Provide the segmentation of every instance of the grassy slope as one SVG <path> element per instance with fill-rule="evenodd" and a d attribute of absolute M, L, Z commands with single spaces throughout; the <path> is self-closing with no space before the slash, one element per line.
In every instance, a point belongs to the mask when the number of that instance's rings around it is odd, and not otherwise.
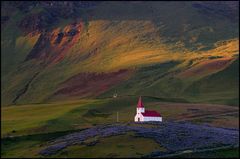
<path fill-rule="evenodd" d="M 1 37 L 1 82 L 2 86 L 1 91 L 1 99 L 7 103 L 11 103 L 11 102 L 15 96 L 15 93 L 22 89 L 21 88 L 20 85 L 24 85 L 26 81 L 28 81 L 31 77 L 36 71 L 40 67 L 35 63 L 36 68 L 32 67 L 34 64 L 34 62 L 28 62 L 23 64 L 24 59 L 31 50 L 37 41 L 39 36 L 39 34 L 32 36 L 24 36 L 20 30 L 17 26 L 19 21 L 24 17 L 24 14 L 15 8 L 12 8 L 8 8 L 7 11 L 1 9 L 3 15 L 10 16 L 9 20 L 1 31 L 2 32 Z M 10 9 L 13 12 L 9 12 Z"/>
<path fill-rule="evenodd" d="M 84 100 L 75 102 L 67 103 L 62 103 L 48 104 L 36 105 L 38 104 L 32 105 L 25 105 L 17 107 L 9 107 L 3 108 L 1 112 L 2 120 L 1 129 L 2 127 L 2 135 L 6 135 L 8 133 L 12 133 L 10 132 L 15 131 L 19 134 L 23 134 L 34 133 L 40 131 L 40 132 L 44 132 L 46 130 L 34 130 L 34 128 L 38 128 L 43 126 L 47 124 L 50 121 L 60 117 L 74 109 L 83 106 L 87 103 L 87 104 L 94 103 L 94 100 Z M 59 123 L 56 127 L 62 124 L 64 123 Z M 63 127 L 67 125 L 67 123 L 64 125 L 62 125 Z M 55 127 L 54 123 L 52 126 L 54 126 Z M 33 132 L 30 131 L 33 130 Z"/>
<path fill-rule="evenodd" d="M 111 96 L 115 92 L 119 93 L 119 95 L 134 95 L 132 94 L 141 95 L 149 95 L 158 97 L 169 98 L 169 97 L 182 99 L 189 102 L 217 103 L 225 104 L 230 105 L 239 105 L 238 95 L 239 93 L 238 85 L 239 87 L 239 72 L 238 74 L 239 66 L 239 60 L 237 59 L 225 69 L 219 72 L 205 76 L 201 78 L 192 80 L 179 78 L 173 74 L 165 74 L 170 70 L 177 66 L 177 63 L 173 62 L 145 67 L 137 72 L 134 77 L 129 80 L 110 90 L 101 96 Z"/>
<path fill-rule="evenodd" d="M 239 59 L 236 59 L 229 67 L 224 70 L 207 77 L 203 78 L 196 82 L 192 84 L 189 88 L 185 90 L 186 94 L 194 99 L 195 97 L 195 101 L 199 101 L 199 97 L 200 95 L 200 99 L 206 102 L 214 103 L 217 102 L 222 102 L 223 104 L 234 105 L 239 105 Z"/>
<path fill-rule="evenodd" d="M 91 10 L 90 15 L 86 12 L 84 15 L 85 20 L 83 29 L 77 43 L 67 51 L 67 55 L 62 62 L 44 69 L 38 62 L 32 61 L 20 64 L 32 47 L 39 36 L 37 35 L 31 38 L 27 36 L 23 37 L 16 27 L 16 25 L 23 15 L 16 12 L 17 16 L 12 15 L 8 24 L 3 31 L 2 42 L 2 59 L 4 59 L 3 68 L 2 85 L 4 86 L 1 91 L 2 105 L 10 105 L 12 101 L 28 82 L 37 71 L 41 73 L 33 80 L 25 94 L 21 96 L 17 103 L 44 103 L 58 88 L 59 84 L 80 72 L 106 72 L 116 70 L 122 68 L 128 68 L 143 67 L 150 64 L 158 64 L 172 61 L 181 62 L 183 63 L 174 69 L 182 69 L 191 61 L 199 62 L 202 57 L 206 59 L 210 56 L 231 56 L 238 53 L 237 45 L 238 41 L 237 35 L 238 29 L 235 29 L 237 24 L 231 22 L 226 18 L 221 19 L 216 15 L 210 15 L 211 21 L 205 21 L 206 16 L 200 13 L 188 3 L 164 3 L 159 4 L 152 2 L 147 4 L 143 3 L 139 3 L 133 4 L 129 2 L 104 2 L 99 6 Z M 139 81 L 145 73 L 152 77 L 138 84 L 134 84 L 134 88 L 128 89 L 129 93 L 138 93 L 159 96 L 170 96 L 178 97 L 188 80 L 184 81 L 174 78 L 175 79 L 164 78 L 156 79 L 160 70 L 146 72 L 140 70 L 127 84 Z M 198 51 L 198 47 L 205 48 L 214 48 L 215 42 L 232 38 L 236 38 L 232 43 L 232 47 L 225 43 L 220 44 L 216 49 L 205 51 Z M 59 24 L 52 29 L 63 28 L 72 21 L 68 19 L 61 19 Z M 99 53 L 83 61 L 82 57 L 97 48 Z M 178 10 L 179 17 L 184 17 L 184 19 L 178 18 L 172 18 L 176 16 L 175 12 L 169 12 L 169 10 Z M 152 86 L 145 84 L 151 82 L 155 80 Z M 22 70 L 15 70 L 20 65 Z M 35 8 L 32 12 L 40 10 Z M 212 38 L 205 37 L 210 34 Z M 10 45 L 6 44 L 10 39 Z M 198 39 L 190 41 L 187 39 Z M 15 50 L 21 50 L 17 53 Z M 143 87 L 141 90 L 137 87 Z M 219 103 L 225 102 L 220 100 Z M 125 86 L 120 89 L 126 88 Z"/>

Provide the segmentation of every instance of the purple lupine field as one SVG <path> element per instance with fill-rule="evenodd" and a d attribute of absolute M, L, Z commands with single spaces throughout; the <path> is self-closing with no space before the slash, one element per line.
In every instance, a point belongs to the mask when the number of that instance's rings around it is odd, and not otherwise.
<path fill-rule="evenodd" d="M 130 124 L 104 125 L 99 126 L 91 128 L 78 132 L 67 135 L 50 142 L 49 146 L 39 152 L 40 155 L 47 156 L 55 154 L 64 149 L 70 146 L 78 144 L 84 144 L 84 141 L 90 138 L 96 137 L 101 138 L 106 138 L 111 136 L 115 136 L 125 134 L 128 132 L 134 132 L 134 137 L 138 137 L 151 138 L 159 144 L 168 150 L 163 152 L 160 151 L 154 154 L 161 155 L 168 154 L 189 149 L 194 150 L 202 149 L 207 148 L 213 148 L 219 146 L 234 146 L 238 145 L 239 137 L 239 129 L 229 129 L 212 127 L 205 125 L 198 125 L 186 122 L 165 122 L 161 123 L 150 123 L 154 127 L 143 127 L 149 123 L 136 124 L 131 126 Z M 97 142 L 94 142 L 93 145 L 97 144 Z"/>

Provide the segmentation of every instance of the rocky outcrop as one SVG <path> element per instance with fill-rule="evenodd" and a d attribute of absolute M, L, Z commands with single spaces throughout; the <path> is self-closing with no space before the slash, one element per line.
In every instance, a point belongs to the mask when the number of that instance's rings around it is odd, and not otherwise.
<path fill-rule="evenodd" d="M 65 34 L 61 32 L 57 34 L 57 37 L 54 43 L 57 44 L 59 44 L 61 41 L 64 35 Z"/>
<path fill-rule="evenodd" d="M 49 63 L 55 63 L 61 60 L 66 53 L 67 55 L 67 50 L 73 46 L 78 38 L 80 37 L 80 33 L 82 29 L 83 26 L 81 22 L 78 23 L 70 24 L 63 29 L 63 31 L 57 29 L 50 31 L 43 31 L 40 36 L 37 42 L 34 46 L 30 53 L 27 56 L 25 60 L 26 61 L 33 59 L 37 59 L 46 61 Z"/>

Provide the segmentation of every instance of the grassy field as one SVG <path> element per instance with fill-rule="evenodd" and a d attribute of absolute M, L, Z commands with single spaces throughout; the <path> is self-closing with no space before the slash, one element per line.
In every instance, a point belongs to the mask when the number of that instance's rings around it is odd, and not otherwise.
<path fill-rule="evenodd" d="M 132 121 L 135 114 L 138 97 L 134 96 L 123 96 L 116 99 L 107 98 L 103 99 L 72 101 L 73 102 L 41 104 L 25 105 L 3 107 L 1 117 L 2 127 L 2 136 L 11 135 L 22 135 L 49 132 L 62 131 L 83 128 L 93 126 L 99 124 L 113 123 L 116 122 L 117 111 L 119 114 L 119 122 L 127 122 Z M 181 103 L 181 99 L 175 99 L 176 103 L 172 103 L 173 99 L 167 99 L 148 97 L 144 97 L 143 99 L 147 109 L 153 109 L 159 111 L 166 120 L 186 120 L 196 119 L 196 117 L 203 117 L 206 115 L 217 115 L 227 113 L 233 113 L 238 111 L 238 107 L 229 106 L 212 104 L 199 104 Z M 227 120 L 222 120 L 218 115 L 218 125 L 226 126 L 233 121 L 231 125 L 235 127 L 238 123 L 237 120 L 237 116 L 233 116 Z"/>
<path fill-rule="evenodd" d="M 44 104 L 23 105 L 7 107 L 2 108 L 1 115 L 2 116 L 1 121 L 2 135 L 5 135 L 9 133 L 18 134 L 18 135 L 23 134 L 28 134 L 32 132 L 30 131 L 35 129 L 33 128 L 38 128 L 48 124 L 46 123 L 57 118 L 59 118 L 70 111 L 85 105 L 90 103 L 94 103 L 98 100 L 82 100 L 82 101 L 66 103 Z M 37 130 L 36 133 L 38 132 Z"/>
<path fill-rule="evenodd" d="M 1 153 L 3 157 L 25 157 L 29 156 L 36 157 L 37 153 L 43 148 L 46 142 L 68 133 L 102 124 L 116 123 L 116 113 L 119 112 L 119 122 L 124 123 L 132 122 L 135 114 L 138 97 L 134 96 L 125 96 L 114 99 L 107 99 L 84 100 L 61 103 L 38 104 L 28 105 L 20 105 L 0 108 L 2 109 L 1 123 L 2 127 L 1 132 L 3 140 Z M 200 104 L 182 103 L 174 102 L 168 102 L 169 99 L 165 99 L 149 97 L 143 97 L 143 101 L 146 109 L 153 109 L 159 111 L 163 117 L 163 120 L 172 121 L 180 121 L 189 120 L 195 123 L 204 124 L 229 128 L 238 128 L 239 122 L 238 115 L 223 115 L 226 113 L 237 113 L 240 108 L 231 106 L 208 104 Z M 100 153 L 92 154 L 92 148 L 85 146 L 73 146 L 66 152 L 59 153 L 54 157 L 67 156 L 71 154 L 74 156 L 104 156 L 108 153 L 105 151 L 99 151 L 104 149 L 103 147 L 107 145 L 112 148 L 114 153 L 109 155 L 122 156 L 126 155 L 137 156 L 141 155 L 136 149 L 143 145 L 151 145 L 145 152 L 160 148 L 153 145 L 157 145 L 148 139 L 130 139 L 130 136 L 119 137 L 115 137 L 102 141 L 100 145 L 93 148 Z M 127 154 L 127 147 L 131 147 L 133 144 L 135 148 L 131 149 L 131 154 Z M 110 145 L 120 140 L 120 146 L 114 147 Z M 18 136 L 20 137 L 4 138 L 7 136 Z M 132 141 L 128 144 L 123 141 Z M 209 113 L 212 117 L 208 117 Z M 69 153 L 74 151 L 77 153 Z M 136 143 L 143 143 L 139 145 Z M 85 153 L 78 153 L 79 151 Z"/>

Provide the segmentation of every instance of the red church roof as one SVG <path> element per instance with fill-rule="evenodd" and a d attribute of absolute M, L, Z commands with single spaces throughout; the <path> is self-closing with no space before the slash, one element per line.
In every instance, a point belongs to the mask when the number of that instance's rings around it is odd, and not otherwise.
<path fill-rule="evenodd" d="M 158 112 L 149 110 L 145 110 L 145 112 L 140 114 L 144 115 L 142 116 L 153 117 L 161 117 L 161 116 Z"/>
<path fill-rule="evenodd" d="M 137 108 L 143 108 L 144 107 L 143 103 L 141 99 L 141 96 L 140 96 L 138 101 Z"/>

